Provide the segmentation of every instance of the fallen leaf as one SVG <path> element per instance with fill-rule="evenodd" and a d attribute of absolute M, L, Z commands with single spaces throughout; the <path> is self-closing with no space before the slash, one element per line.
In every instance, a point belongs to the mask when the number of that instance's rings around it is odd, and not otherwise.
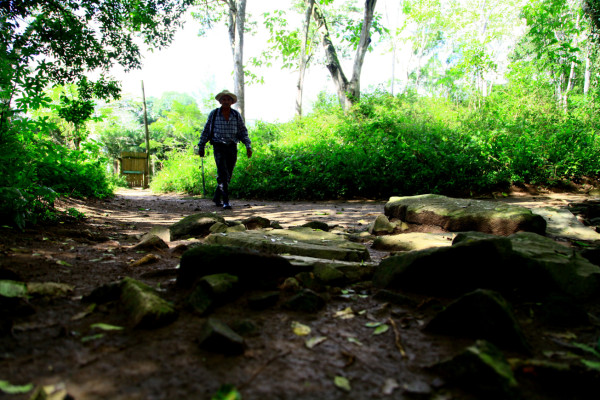
<path fill-rule="evenodd" d="M 96 328 L 107 331 L 118 330 L 122 330 L 125 328 L 118 326 L 116 326 L 104 323 L 96 323 L 89 326 L 92 328 Z"/>
<path fill-rule="evenodd" d="M 81 338 L 81 342 L 86 342 L 102 338 L 104 337 L 104 335 L 103 333 L 99 333 L 97 334 L 86 336 Z"/>
<path fill-rule="evenodd" d="M 294 333 L 299 336 L 305 336 L 310 334 L 312 329 L 308 326 L 301 323 L 297 321 L 292 321 L 291 325 Z"/>
<path fill-rule="evenodd" d="M 307 348 L 311 349 L 321 343 L 328 339 L 327 338 L 326 336 L 318 336 L 306 340 L 305 344 Z"/>
<path fill-rule="evenodd" d="M 352 343 L 357 344 L 359 346 L 363 346 L 363 344 L 357 339 L 353 337 L 351 337 L 347 338 L 348 341 Z"/>
<path fill-rule="evenodd" d="M 95 309 L 96 308 L 96 304 L 92 304 L 89 306 L 83 311 L 76 314 L 72 317 L 71 318 L 72 321 L 80 320 L 81 319 L 92 313 Z"/>
<path fill-rule="evenodd" d="M 334 317 L 342 319 L 349 319 L 354 318 L 354 312 L 351 307 L 348 307 L 343 310 L 337 311 L 334 315 Z"/>
<path fill-rule="evenodd" d="M 242 399 L 241 395 L 237 389 L 233 385 L 229 384 L 223 384 L 218 390 L 216 394 L 211 397 L 211 400 L 240 400 Z"/>
<path fill-rule="evenodd" d="M 141 258 L 141 259 L 130 264 L 133 267 L 135 267 L 155 262 L 159 260 L 159 257 L 151 253 L 150 253 Z"/>
<path fill-rule="evenodd" d="M 6 297 L 27 297 L 27 288 L 26 283 L 9 280 L 0 280 L 0 295 Z"/>
<path fill-rule="evenodd" d="M 25 385 L 14 385 L 4 380 L 0 380 L 0 391 L 1 391 L 7 394 L 17 394 L 26 393 L 32 390 L 34 385 L 30 383 Z"/>
<path fill-rule="evenodd" d="M 335 386 L 339 388 L 348 392 L 352 391 L 351 390 L 350 382 L 347 378 L 340 376 L 335 376 L 334 381 Z"/>
<path fill-rule="evenodd" d="M 388 331 L 389 330 L 389 326 L 386 324 L 384 324 L 379 326 L 374 330 L 373 335 L 379 335 L 384 333 Z"/>
<path fill-rule="evenodd" d="M 72 267 L 73 266 L 69 263 L 65 261 L 59 260 L 58 260 L 55 262 L 59 265 L 60 265 L 68 267 Z"/>
<path fill-rule="evenodd" d="M 572 340 L 577 339 L 577 335 L 575 333 L 567 331 L 568 332 L 545 332 L 546 335 L 552 337 L 559 339 L 566 340 Z"/>
<path fill-rule="evenodd" d="M 599 371 L 600 371 L 600 362 L 598 361 L 585 360 L 581 360 L 581 362 L 589 368 L 592 369 Z"/>
<path fill-rule="evenodd" d="M 380 322 L 368 322 L 364 325 L 367 327 L 371 328 L 375 328 L 380 326 L 383 324 Z"/>

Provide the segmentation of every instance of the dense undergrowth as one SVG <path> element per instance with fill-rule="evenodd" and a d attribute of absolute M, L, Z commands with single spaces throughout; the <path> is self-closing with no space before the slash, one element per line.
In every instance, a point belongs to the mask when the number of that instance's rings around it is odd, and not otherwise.
<path fill-rule="evenodd" d="M 53 207 L 57 197 L 90 197 L 101 198 L 112 195 L 114 186 L 120 180 L 111 175 L 106 168 L 108 160 L 101 155 L 101 146 L 91 141 L 83 143 L 80 149 L 72 149 L 52 140 L 40 130 L 43 126 L 24 119 L 13 124 L 13 130 L 5 132 L 0 139 L 0 222 L 23 228 L 27 224 L 61 219 L 61 213 Z M 80 216 L 74 210 L 71 216 Z"/>
<path fill-rule="evenodd" d="M 346 115 L 331 100 L 318 104 L 311 116 L 285 123 L 259 123 L 250 130 L 255 155 L 249 161 L 241 152 L 231 185 L 234 197 L 285 200 L 355 198 L 386 198 L 393 195 L 408 195 L 431 193 L 466 196 L 504 189 L 515 184 L 550 186 L 587 179 L 596 180 L 600 175 L 600 144 L 597 138 L 598 114 L 594 103 L 575 99 L 568 111 L 558 108 L 552 98 L 515 96 L 505 90 L 498 90 L 477 108 L 456 104 L 440 98 L 425 98 L 409 95 L 396 97 L 383 93 L 373 93 L 366 96 Z M 177 191 L 197 194 L 202 193 L 201 160 L 189 149 L 185 152 L 172 153 L 152 181 L 151 188 L 156 191 Z M 205 180 L 209 196 L 214 191 L 215 173 L 214 163 L 211 157 L 204 159 Z"/>

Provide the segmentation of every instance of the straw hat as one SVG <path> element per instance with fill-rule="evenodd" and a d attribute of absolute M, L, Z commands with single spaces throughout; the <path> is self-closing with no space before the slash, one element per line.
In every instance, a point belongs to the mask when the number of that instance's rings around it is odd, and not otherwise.
<path fill-rule="evenodd" d="M 223 90 L 215 96 L 216 101 L 220 101 L 221 97 L 226 96 L 228 96 L 232 98 L 233 99 L 233 103 L 231 104 L 235 104 L 237 101 L 237 96 L 233 93 L 232 93 L 227 90 Z"/>

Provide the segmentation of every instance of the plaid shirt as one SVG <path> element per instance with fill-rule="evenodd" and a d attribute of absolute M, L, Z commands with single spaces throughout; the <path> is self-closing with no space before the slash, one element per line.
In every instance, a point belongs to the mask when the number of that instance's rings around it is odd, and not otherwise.
<path fill-rule="evenodd" d="M 227 121 L 220 111 L 219 107 L 210 113 L 198 143 L 199 149 L 204 149 L 207 142 L 229 144 L 236 144 L 241 141 L 245 145 L 247 149 L 251 149 L 251 141 L 248 135 L 248 132 L 240 113 L 237 111 L 231 108 L 229 121 L 228 119 Z M 213 114 L 217 112 L 214 122 L 214 136 L 210 139 L 211 130 L 212 130 L 211 124 L 213 119 Z"/>

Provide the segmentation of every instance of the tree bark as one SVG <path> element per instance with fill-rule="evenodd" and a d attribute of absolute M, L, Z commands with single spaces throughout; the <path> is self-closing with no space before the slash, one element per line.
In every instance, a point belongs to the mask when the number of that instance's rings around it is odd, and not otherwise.
<path fill-rule="evenodd" d="M 310 21 L 314 6 L 315 0 L 305 0 L 306 7 L 305 16 L 303 27 L 301 48 L 300 52 L 299 75 L 297 86 L 296 111 L 296 115 L 301 118 L 302 114 L 303 88 L 305 74 L 307 63 L 307 50 Z"/>
<path fill-rule="evenodd" d="M 313 14 L 322 42 L 326 57 L 327 67 L 334 82 L 340 104 L 343 110 L 347 111 L 355 103 L 360 100 L 360 76 L 364 58 L 371 40 L 369 33 L 373 18 L 376 0 L 366 0 L 361 36 L 355 57 L 352 76 L 349 82 L 342 69 L 335 47 L 332 42 L 325 18 L 318 4 L 315 4 Z"/>
<path fill-rule="evenodd" d="M 235 108 L 239 111 L 243 118 L 245 118 L 245 97 L 244 74 L 243 54 L 245 21 L 246 0 L 225 0 L 229 7 L 229 12 L 228 19 L 229 27 L 228 31 L 234 66 L 234 92 L 238 98 Z"/>

